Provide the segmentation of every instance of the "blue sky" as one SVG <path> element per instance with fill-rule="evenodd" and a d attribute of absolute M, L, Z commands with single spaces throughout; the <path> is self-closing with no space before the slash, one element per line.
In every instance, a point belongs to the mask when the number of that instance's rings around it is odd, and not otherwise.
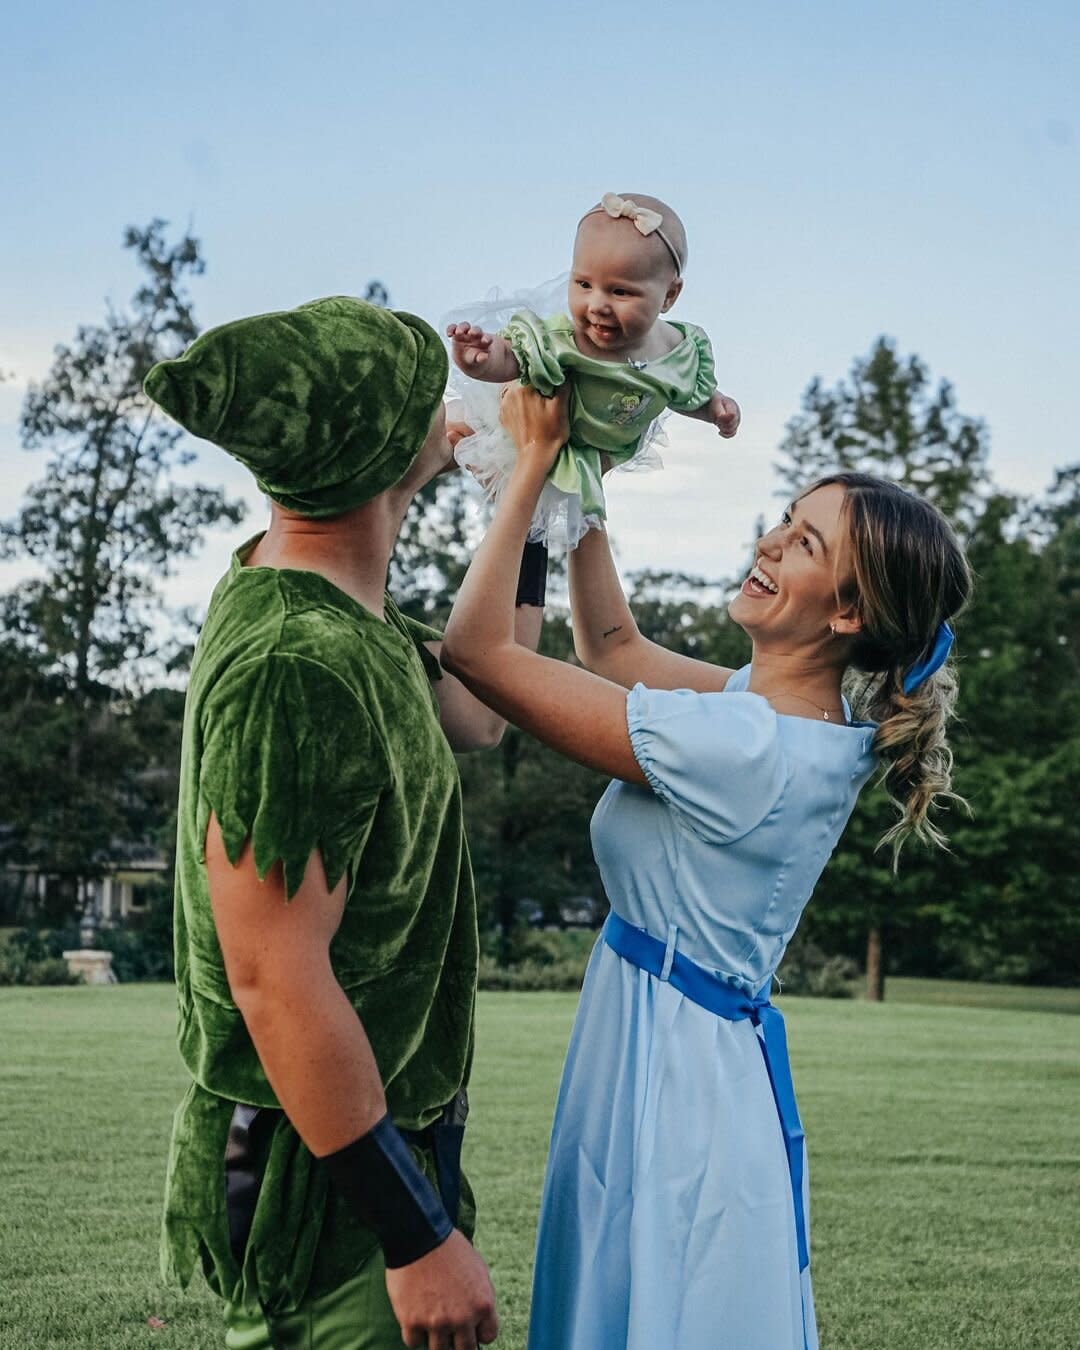
<path fill-rule="evenodd" d="M 171 6 L 100 1 L 20 6 L 6 18 L 0 61 L 0 176 L 4 198 L 0 280 L 0 368 L 16 377 L 0 388 L 0 516 L 10 515 L 42 460 L 18 448 L 17 415 L 24 384 L 47 371 L 52 345 L 130 294 L 136 277 L 119 243 L 124 225 L 160 215 L 201 236 L 209 268 L 194 290 L 203 325 L 386 281 L 395 304 L 434 319 L 491 288 L 532 286 L 566 269 L 575 220 L 605 190 L 653 192 L 676 205 L 688 225 L 691 266 L 675 315 L 701 324 L 713 336 L 721 385 L 744 405 L 744 430 L 728 444 L 696 424 L 678 423 L 663 474 L 630 476 L 612 486 L 612 525 L 626 566 L 683 566 L 716 575 L 739 566 L 757 513 L 775 509 L 773 461 L 783 427 L 812 375 L 833 381 L 883 332 L 954 383 L 960 408 L 989 423 L 994 474 L 1005 487 L 1034 493 L 1079 452 L 1073 413 L 1080 291 L 1077 240 L 1080 233 L 1080 8 L 1073 3 L 693 3 L 689 1 L 521 5 L 201 3 Z M 201 603 L 236 539 L 222 533 L 168 585 L 171 600 Z M 208 447 L 197 466 L 203 479 L 247 491 L 244 472 Z M 261 523 L 262 503 L 249 491 L 253 514 L 241 536 Z M 21 572 L 0 566 L 0 587 Z"/>

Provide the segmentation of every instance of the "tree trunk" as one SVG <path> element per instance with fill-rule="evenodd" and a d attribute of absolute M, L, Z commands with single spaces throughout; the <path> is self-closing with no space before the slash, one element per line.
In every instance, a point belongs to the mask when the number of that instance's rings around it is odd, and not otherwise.
<path fill-rule="evenodd" d="M 881 926 L 875 924 L 868 930 L 866 958 L 866 1001 L 879 1002 L 884 1001 L 885 987 L 885 980 L 883 958 L 883 938 Z"/>
<path fill-rule="evenodd" d="M 503 890 L 496 899 L 495 907 L 499 931 L 499 964 L 504 967 L 510 966 L 513 952 L 513 938 L 516 916 L 516 897 Z"/>

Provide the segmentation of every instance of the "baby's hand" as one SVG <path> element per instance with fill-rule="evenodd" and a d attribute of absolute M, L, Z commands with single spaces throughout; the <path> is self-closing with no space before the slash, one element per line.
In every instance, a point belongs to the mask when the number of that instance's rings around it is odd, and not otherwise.
<path fill-rule="evenodd" d="M 726 438 L 734 437 L 739 427 L 741 420 L 741 411 L 736 401 L 716 390 L 709 404 L 710 419 L 717 428 L 721 437 Z"/>
<path fill-rule="evenodd" d="M 494 337 L 480 328 L 465 322 L 448 325 L 446 332 L 452 343 L 455 363 L 461 368 L 467 370 L 482 366 L 489 361 Z"/>

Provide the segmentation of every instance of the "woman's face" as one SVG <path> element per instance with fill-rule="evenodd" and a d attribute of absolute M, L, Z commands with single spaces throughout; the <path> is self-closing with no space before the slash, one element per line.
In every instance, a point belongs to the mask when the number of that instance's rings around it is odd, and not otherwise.
<path fill-rule="evenodd" d="M 805 648 L 818 648 L 830 639 L 831 622 L 847 628 L 851 605 L 837 597 L 850 595 L 850 571 L 848 537 L 843 508 L 845 493 L 840 484 L 828 484 L 802 497 L 783 513 L 779 522 L 758 541 L 755 563 L 739 591 L 729 605 L 729 613 L 759 647 L 764 645 L 793 653 Z"/>

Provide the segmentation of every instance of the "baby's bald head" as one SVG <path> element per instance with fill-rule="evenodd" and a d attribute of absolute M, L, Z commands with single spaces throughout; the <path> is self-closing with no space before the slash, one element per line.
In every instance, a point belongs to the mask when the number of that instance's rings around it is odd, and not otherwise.
<path fill-rule="evenodd" d="M 630 219 L 623 217 L 611 217 L 599 203 L 579 221 L 578 234 L 587 229 L 591 233 L 605 228 L 634 229 L 644 246 L 651 246 L 659 268 L 666 267 L 676 276 L 681 276 L 686 267 L 688 250 L 685 228 L 678 214 L 664 201 L 648 194 L 638 193 L 622 193 L 617 195 L 661 216 L 662 220 L 658 230 L 648 235 L 640 235 Z M 672 257 L 672 250 L 678 261 Z"/>

